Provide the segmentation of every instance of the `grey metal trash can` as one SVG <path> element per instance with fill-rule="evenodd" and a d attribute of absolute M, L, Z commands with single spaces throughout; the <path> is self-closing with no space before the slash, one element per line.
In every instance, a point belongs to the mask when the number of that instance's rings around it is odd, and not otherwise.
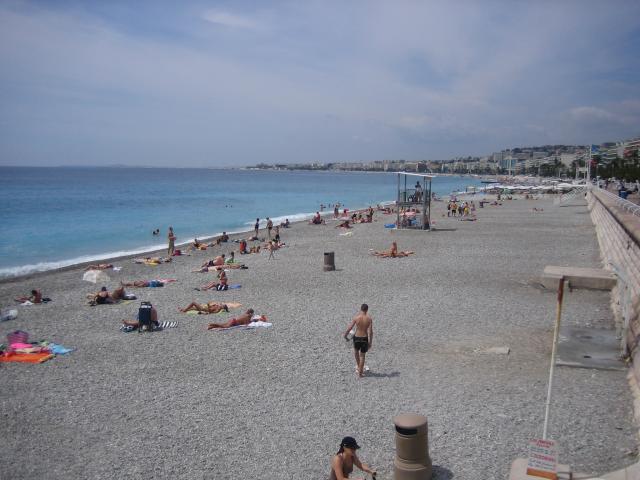
<path fill-rule="evenodd" d="M 328 271 L 334 271 L 335 269 L 335 261 L 334 252 L 324 252 L 324 265 L 323 269 L 325 272 Z"/>
<path fill-rule="evenodd" d="M 404 414 L 394 417 L 395 430 L 396 456 L 394 460 L 394 476 L 395 480 L 427 480 L 431 479 L 432 473 L 432 465 L 428 450 L 428 431 L 427 418 L 421 415 L 413 414 Z"/>

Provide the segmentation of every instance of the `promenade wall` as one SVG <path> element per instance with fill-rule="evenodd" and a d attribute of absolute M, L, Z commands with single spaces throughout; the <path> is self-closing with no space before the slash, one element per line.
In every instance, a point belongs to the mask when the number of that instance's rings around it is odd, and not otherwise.
<path fill-rule="evenodd" d="M 593 189 L 586 195 L 592 220 L 595 226 L 603 262 L 606 268 L 615 272 L 618 277 L 618 281 L 611 294 L 611 307 L 614 314 L 617 328 L 622 332 L 624 345 L 630 361 L 629 381 L 634 397 L 634 408 L 636 419 L 640 422 L 640 218 L 626 210 L 614 199 L 597 189 Z"/>

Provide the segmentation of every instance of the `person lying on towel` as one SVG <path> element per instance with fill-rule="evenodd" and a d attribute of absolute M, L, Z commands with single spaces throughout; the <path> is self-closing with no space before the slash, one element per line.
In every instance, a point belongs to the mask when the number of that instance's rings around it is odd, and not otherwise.
<path fill-rule="evenodd" d="M 378 252 L 378 251 L 373 252 L 374 256 L 393 258 L 405 257 L 414 253 L 415 252 L 409 251 L 403 251 L 399 252 L 398 249 L 397 244 L 394 240 L 392 243 L 391 249 L 387 251 Z"/>
<path fill-rule="evenodd" d="M 155 288 L 164 286 L 166 282 L 159 280 L 146 280 L 144 281 L 121 282 L 121 286 L 125 287 L 148 288 Z"/>
<path fill-rule="evenodd" d="M 91 265 L 87 266 L 84 270 L 88 271 L 89 270 L 104 270 L 113 268 L 113 265 L 111 264 L 99 264 L 95 265 Z"/>
<path fill-rule="evenodd" d="M 124 286 L 117 288 L 111 293 L 107 290 L 106 286 L 103 286 L 100 291 L 92 294 L 87 295 L 88 300 L 90 305 L 113 304 L 123 300 L 126 294 Z"/>
<path fill-rule="evenodd" d="M 212 301 L 210 302 L 200 304 L 195 302 L 190 303 L 188 306 L 182 309 L 179 309 L 180 312 L 185 313 L 191 311 L 195 311 L 199 314 L 216 314 L 222 311 L 228 312 L 230 310 L 226 304 Z"/>
<path fill-rule="evenodd" d="M 265 321 L 266 317 L 263 316 L 253 319 L 254 313 L 254 309 L 248 309 L 244 314 L 223 323 L 209 323 L 208 330 L 220 328 L 229 328 L 237 326 L 244 326 L 248 325 L 253 322 L 261 321 Z"/>

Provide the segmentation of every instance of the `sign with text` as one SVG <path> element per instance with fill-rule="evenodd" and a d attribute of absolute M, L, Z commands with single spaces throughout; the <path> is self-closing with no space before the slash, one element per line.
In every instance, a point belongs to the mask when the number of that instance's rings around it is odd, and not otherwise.
<path fill-rule="evenodd" d="M 553 480 L 557 480 L 557 454 L 555 441 L 551 440 L 535 439 L 529 442 L 529 452 L 527 468 L 527 475 Z"/>

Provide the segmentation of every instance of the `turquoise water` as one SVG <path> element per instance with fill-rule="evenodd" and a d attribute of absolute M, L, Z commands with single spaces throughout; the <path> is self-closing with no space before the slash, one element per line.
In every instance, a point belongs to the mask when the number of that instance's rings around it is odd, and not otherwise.
<path fill-rule="evenodd" d="M 180 243 L 221 233 L 251 230 L 256 218 L 271 217 L 276 225 L 287 217 L 291 221 L 307 218 L 318 210 L 321 203 L 327 205 L 338 202 L 350 209 L 360 208 L 395 199 L 397 176 L 393 174 L 354 172 L 265 171 L 196 169 L 92 168 L 38 168 L 0 167 L 0 218 L 4 232 L 0 239 L 0 277 L 29 273 L 104 258 L 147 251 L 166 246 L 167 227 L 172 225 Z M 441 195 L 473 185 L 481 185 L 478 180 L 467 177 L 436 177 L 433 182 L 433 191 Z M 150 232 L 160 228 L 161 234 L 158 238 Z"/>

